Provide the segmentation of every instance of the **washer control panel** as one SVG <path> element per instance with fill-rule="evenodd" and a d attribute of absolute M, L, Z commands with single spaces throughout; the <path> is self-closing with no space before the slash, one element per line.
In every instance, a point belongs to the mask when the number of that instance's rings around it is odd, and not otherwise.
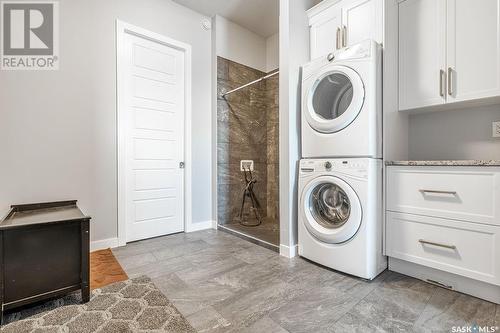
<path fill-rule="evenodd" d="M 325 172 L 331 172 L 342 171 L 349 172 L 348 169 L 356 172 L 361 171 L 366 171 L 370 164 L 369 159 L 362 158 L 354 159 L 304 159 L 300 161 L 300 173 Z"/>

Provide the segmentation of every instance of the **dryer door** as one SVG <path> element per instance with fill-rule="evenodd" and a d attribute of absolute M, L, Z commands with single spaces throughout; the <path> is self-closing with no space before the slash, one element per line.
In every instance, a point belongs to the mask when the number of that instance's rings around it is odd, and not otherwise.
<path fill-rule="evenodd" d="M 330 67 L 322 71 L 312 83 L 305 97 L 304 106 L 306 119 L 311 127 L 315 130 L 322 133 L 334 133 L 342 130 L 351 124 L 356 118 L 361 111 L 364 103 L 365 95 L 365 90 L 363 82 L 358 73 L 348 67 L 339 65 Z"/>
<path fill-rule="evenodd" d="M 301 204 L 305 217 L 303 221 L 308 231 L 315 237 L 321 241 L 328 243 L 336 244 L 345 242 L 351 239 L 356 233 L 361 225 L 362 217 L 362 209 L 360 201 L 357 195 L 350 185 L 339 178 L 332 176 L 321 176 L 312 180 L 305 186 L 301 196 Z"/>

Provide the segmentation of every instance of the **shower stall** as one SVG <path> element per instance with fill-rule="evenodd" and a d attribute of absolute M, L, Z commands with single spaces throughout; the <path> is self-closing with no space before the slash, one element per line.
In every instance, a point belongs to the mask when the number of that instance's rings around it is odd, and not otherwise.
<path fill-rule="evenodd" d="M 219 228 L 236 234 L 275 249 L 279 247 L 278 148 L 279 121 L 278 110 L 278 70 L 267 73 L 218 56 L 217 63 L 217 193 L 218 199 L 217 215 Z"/>

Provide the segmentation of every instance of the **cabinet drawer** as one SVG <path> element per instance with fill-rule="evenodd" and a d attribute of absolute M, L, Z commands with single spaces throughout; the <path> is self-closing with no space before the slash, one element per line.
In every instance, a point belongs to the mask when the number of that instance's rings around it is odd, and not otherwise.
<path fill-rule="evenodd" d="M 491 167 L 387 167 L 387 210 L 396 212 L 409 213 L 496 225 L 500 225 L 500 168 Z"/>
<path fill-rule="evenodd" d="M 388 256 L 426 266 L 493 284 L 500 285 L 500 227 L 464 222 L 407 214 L 387 212 L 387 246 L 386 250 Z"/>

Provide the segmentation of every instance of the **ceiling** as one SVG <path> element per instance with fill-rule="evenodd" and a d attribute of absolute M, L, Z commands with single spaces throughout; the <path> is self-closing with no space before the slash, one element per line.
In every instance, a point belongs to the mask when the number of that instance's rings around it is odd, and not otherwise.
<path fill-rule="evenodd" d="M 211 17 L 218 14 L 237 24 L 250 30 L 263 37 L 268 37 L 278 32 L 279 20 L 279 0 L 174 0 L 175 2 L 192 9 L 205 15 Z"/>

